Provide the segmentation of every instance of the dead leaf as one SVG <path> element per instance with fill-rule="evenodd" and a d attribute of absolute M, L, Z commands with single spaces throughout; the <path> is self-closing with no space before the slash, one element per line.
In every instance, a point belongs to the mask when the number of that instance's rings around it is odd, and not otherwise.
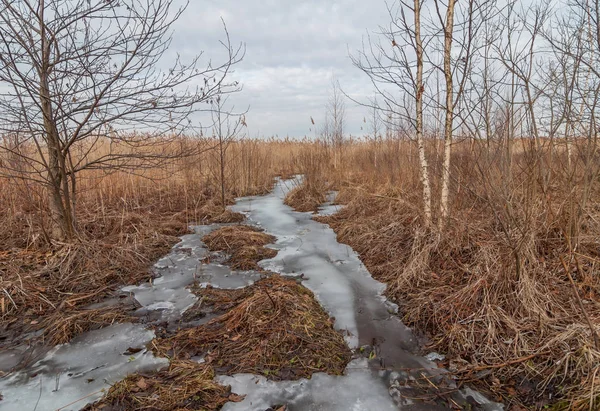
<path fill-rule="evenodd" d="M 136 384 L 140 389 L 145 390 L 148 388 L 148 385 L 144 378 L 140 378 L 137 382 Z"/>
<path fill-rule="evenodd" d="M 245 395 L 240 395 L 233 393 L 231 393 L 228 398 L 229 401 L 234 402 L 241 402 L 245 397 Z"/>

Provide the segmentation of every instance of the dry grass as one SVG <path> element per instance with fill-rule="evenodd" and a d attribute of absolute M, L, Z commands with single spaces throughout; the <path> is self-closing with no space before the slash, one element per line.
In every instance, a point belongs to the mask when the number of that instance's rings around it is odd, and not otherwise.
<path fill-rule="evenodd" d="M 545 146 L 543 155 L 548 184 L 544 183 L 537 167 L 539 156 L 529 139 L 514 139 L 508 162 L 502 142 L 492 141 L 489 147 L 470 141 L 455 144 L 451 174 L 451 217 L 444 231 L 438 233 L 424 230 L 416 149 L 413 142 L 391 138 L 375 142 L 350 140 L 340 148 L 334 165 L 331 150 L 320 142 L 260 141 L 239 142 L 231 146 L 232 159 L 227 166 L 227 199 L 269 191 L 275 175 L 305 174 L 305 184 L 288 195 L 288 204 L 312 211 L 328 189 L 341 190 L 336 201 L 348 205 L 338 215 L 326 218 L 342 240 L 357 250 L 373 275 L 388 284 L 388 295 L 400 305 L 405 321 L 430 335 L 432 347 L 449 355 L 447 365 L 462 381 L 485 385 L 510 407 L 521 405 L 581 410 L 600 407 L 600 355 L 576 297 L 576 291 L 596 331 L 600 320 L 600 287 L 598 274 L 600 225 L 598 173 L 586 174 L 586 168 L 599 163 L 598 156 L 586 160 L 585 147 L 574 144 L 572 161 L 567 165 L 564 149 Z M 87 304 L 103 299 L 121 284 L 136 283 L 148 277 L 147 267 L 168 249 L 191 222 L 239 222 L 240 216 L 224 211 L 218 199 L 217 169 L 214 156 L 207 152 L 194 158 L 184 158 L 163 168 L 142 170 L 136 175 L 119 172 L 106 176 L 91 170 L 82 176 L 79 186 L 79 221 L 82 239 L 76 244 L 48 244 L 44 237 L 46 209 L 44 189 L 21 182 L 0 180 L 0 268 L 0 306 L 5 334 L 39 326 L 43 319 L 66 309 L 69 317 Z M 264 234 L 252 230 L 215 239 L 215 247 L 231 254 L 238 249 L 239 261 L 232 256 L 229 263 L 243 270 L 274 251 L 264 248 Z M 245 333 L 274 331 L 239 321 L 262 321 L 251 313 L 234 311 L 238 317 L 221 317 L 222 322 L 238 327 L 236 335 L 214 322 L 215 340 L 205 340 L 205 346 L 216 344 L 218 332 L 229 336 L 224 343 L 239 346 L 232 338 Z M 434 193 L 439 192 L 440 139 L 426 142 Z M 247 351 L 233 352 L 236 361 L 249 354 L 247 369 L 272 370 L 251 361 L 257 353 L 246 346 Z M 252 289 L 256 298 L 262 295 L 261 304 L 274 306 L 266 294 Z M 562 256 L 575 283 L 575 292 L 560 261 Z M 227 304 L 237 308 L 243 304 L 233 297 Z M 78 333 L 79 326 L 66 325 L 63 329 Z M 259 244 L 238 242 L 261 237 Z M 324 357 L 317 349 L 313 358 Z M 278 321 L 273 330 L 282 332 Z"/>
<path fill-rule="evenodd" d="M 328 181 L 330 176 L 329 172 L 330 154 L 328 147 L 317 142 L 311 144 L 307 144 L 301 149 L 297 155 L 291 158 L 296 167 L 302 175 L 302 183 L 293 188 L 285 197 L 284 203 L 298 211 L 305 212 L 312 212 L 317 211 L 317 208 L 326 201 L 326 193 L 329 185 L 333 181 Z"/>
<path fill-rule="evenodd" d="M 315 372 L 325 372 L 337 375 L 341 374 L 350 359 L 350 352 L 340 334 L 333 329 L 332 321 L 307 289 L 293 280 L 274 275 L 243 290 L 228 291 L 207 289 L 197 291 L 204 304 L 215 304 L 214 309 L 229 309 L 225 313 L 199 327 L 181 330 L 171 337 L 154 340 L 156 354 L 178 359 L 185 359 L 198 355 L 204 355 L 205 361 L 222 374 L 249 373 L 260 374 L 275 380 L 309 377 Z"/>
<path fill-rule="evenodd" d="M 339 240 L 354 248 L 375 278 L 388 284 L 387 295 L 399 304 L 405 322 L 427 333 L 431 340 L 431 348 L 448 354 L 446 365 L 461 380 L 488 390 L 510 408 L 552 406 L 556 409 L 588 410 L 600 408 L 600 354 L 560 259 L 566 259 L 587 313 L 597 332 L 600 321 L 600 280 L 597 274 L 598 254 L 596 240 L 600 234 L 599 213 L 594 203 L 600 194 L 597 187 L 592 187 L 590 197 L 596 199 L 584 211 L 577 254 L 570 253 L 565 235 L 572 220 L 568 204 L 581 190 L 577 179 L 564 173 L 562 159 L 555 155 L 551 171 L 554 179 L 545 192 L 537 187 L 536 173 L 522 147 L 513 159 L 515 170 L 521 170 L 509 180 L 502 172 L 503 164 L 468 145 L 457 146 L 454 156 L 452 217 L 443 233 L 429 232 L 422 226 L 420 190 L 413 148 L 393 142 L 378 148 L 365 142 L 346 148 L 344 160 L 336 177 L 340 194 L 337 201 L 347 204 L 336 216 L 318 218 L 334 227 Z M 396 153 L 398 159 L 386 158 L 385 149 Z M 429 157 L 436 159 L 435 147 L 430 147 Z M 373 166 L 376 153 L 379 165 Z"/>
<path fill-rule="evenodd" d="M 69 244 L 49 242 L 46 234 L 48 230 L 46 192 L 43 187 L 23 181 L 0 178 L 0 258 L 0 316 L 2 324 L 3 345 L 17 343 L 22 333 L 44 327 L 64 330 L 60 336 L 53 335 L 48 342 L 66 341 L 85 328 L 78 320 L 78 325 L 65 325 L 64 318 L 85 318 L 86 312 L 77 313 L 89 304 L 101 301 L 123 285 L 139 283 L 152 277 L 149 268 L 154 261 L 165 254 L 192 223 L 239 222 L 244 216 L 224 209 L 219 200 L 218 164 L 210 148 L 214 146 L 213 142 L 200 140 L 185 143 L 200 145 L 198 154 L 158 167 L 140 169 L 133 173 L 118 171 L 107 174 L 97 170 L 83 171 L 78 182 L 78 201 L 77 214 L 79 237 Z M 300 143 L 245 140 L 232 143 L 228 150 L 229 159 L 226 165 L 227 202 L 238 196 L 261 194 L 271 189 L 275 175 L 291 173 L 288 155 L 296 150 Z M 95 156 L 102 154 L 101 144 Z"/>
<path fill-rule="evenodd" d="M 284 203 L 297 211 L 306 212 L 312 212 L 316 211 L 318 207 L 326 201 L 326 188 L 323 186 L 319 187 L 312 185 L 302 184 L 296 187 L 295 187 L 286 195 Z"/>
<path fill-rule="evenodd" d="M 82 324 L 87 319 L 91 319 L 90 313 L 84 306 L 103 300 L 122 285 L 138 283 L 151 277 L 149 267 L 156 259 L 165 254 L 178 239 L 172 235 L 186 232 L 186 223 L 166 224 L 160 217 L 146 220 L 125 216 L 117 221 L 108 219 L 109 224 L 118 224 L 118 228 L 88 224 L 89 229 L 108 232 L 103 237 L 73 244 L 66 244 L 58 248 L 46 248 L 14 251 L 4 262 L 1 283 L 3 293 L 0 298 L 4 330 L 16 336 L 23 331 L 45 328 L 49 343 L 65 342 L 88 328 Z M 113 319 L 121 319 L 122 315 L 106 311 L 96 325 L 112 323 Z"/>
<path fill-rule="evenodd" d="M 44 331 L 44 342 L 50 345 L 54 345 L 68 343 L 73 337 L 88 331 L 101 328 L 115 323 L 132 322 L 137 319 L 128 315 L 124 312 L 127 308 L 122 305 L 117 305 L 98 309 L 87 309 L 64 311 L 57 311 L 44 318 L 40 324 Z"/>
<path fill-rule="evenodd" d="M 212 232 L 203 237 L 202 240 L 207 246 L 210 251 L 223 251 L 230 255 L 227 263 L 232 269 L 239 270 L 261 270 L 257 263 L 261 260 L 274 257 L 278 251 L 265 247 L 265 245 L 275 242 L 275 237 L 264 233 L 254 227 L 243 225 L 223 227 Z"/>
<path fill-rule="evenodd" d="M 133 411 L 150 410 L 171 411 L 194 410 L 218 410 L 228 401 L 239 401 L 244 398 L 231 393 L 229 387 L 224 387 L 214 382 L 214 373 L 212 367 L 191 361 L 172 361 L 168 370 L 146 375 L 134 374 L 112 386 L 103 399 L 85 408 L 86 411 L 114 410 Z"/>

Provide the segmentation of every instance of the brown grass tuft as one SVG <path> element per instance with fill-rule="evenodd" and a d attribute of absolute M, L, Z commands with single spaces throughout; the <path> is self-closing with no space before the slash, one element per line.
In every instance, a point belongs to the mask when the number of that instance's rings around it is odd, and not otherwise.
<path fill-rule="evenodd" d="M 260 229 L 245 225 L 238 225 L 234 226 L 228 226 L 220 228 L 206 235 L 202 239 L 210 251 L 231 251 L 246 246 L 262 246 L 276 241 L 273 236 L 263 233 Z"/>
<path fill-rule="evenodd" d="M 211 222 L 216 223 L 239 223 L 245 220 L 245 216 L 241 213 L 233 212 L 232 211 L 227 209 L 224 212 L 217 216 L 213 218 Z"/>
<path fill-rule="evenodd" d="M 234 251 L 227 263 L 233 270 L 261 270 L 257 263 L 259 261 L 275 257 L 277 254 L 276 250 L 260 246 L 242 246 Z"/>
<path fill-rule="evenodd" d="M 332 321 L 307 289 L 293 280 L 274 275 L 242 291 L 232 291 L 233 299 L 226 296 L 231 292 L 220 290 L 216 294 L 211 290 L 199 290 L 202 299 L 206 293 L 208 300 L 223 307 L 233 307 L 227 312 L 199 327 L 180 331 L 172 337 L 154 340 L 159 354 L 183 360 L 196 355 L 205 355 L 205 360 L 221 373 L 231 374 L 244 372 L 264 375 L 275 380 L 309 377 L 315 372 L 321 371 L 337 375 L 342 373 L 351 355 L 341 335 L 333 329 Z"/>
<path fill-rule="evenodd" d="M 284 202 L 287 205 L 293 208 L 297 211 L 304 212 L 312 212 L 317 211 L 318 207 L 326 201 L 325 190 L 321 187 L 316 187 L 305 184 L 302 184 L 293 188 L 286 196 Z"/>
<path fill-rule="evenodd" d="M 123 312 L 125 308 L 121 305 L 117 305 L 98 309 L 86 309 L 66 311 L 57 311 L 44 318 L 41 324 L 44 330 L 44 340 L 46 344 L 54 345 L 67 343 L 76 336 L 88 331 L 97 329 L 120 322 L 131 322 L 137 320 Z"/>
<path fill-rule="evenodd" d="M 223 227 L 208 234 L 201 239 L 211 251 L 223 251 L 231 255 L 227 262 L 233 270 L 261 270 L 257 263 L 261 260 L 274 257 L 278 251 L 263 246 L 275 242 L 275 237 L 264 233 L 258 229 L 250 226 L 241 225 Z"/>
<path fill-rule="evenodd" d="M 201 364 L 191 361 L 172 361 L 168 370 L 146 375 L 137 374 L 129 376 L 113 385 L 103 399 L 85 408 L 84 411 L 98 411 L 107 409 L 132 411 L 145 410 L 175 411 L 192 410 L 218 410 L 228 401 L 241 401 L 243 397 L 231 393 L 230 388 L 219 385 L 214 382 L 214 372 L 211 366 Z"/>

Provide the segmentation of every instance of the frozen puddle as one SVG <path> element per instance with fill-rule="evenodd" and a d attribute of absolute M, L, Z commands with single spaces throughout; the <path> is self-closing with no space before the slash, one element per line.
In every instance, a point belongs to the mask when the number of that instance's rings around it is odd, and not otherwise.
<path fill-rule="evenodd" d="M 361 410 L 393 411 L 398 409 L 389 394 L 386 386 L 378 381 L 367 368 L 364 359 L 349 364 L 346 376 L 338 377 L 320 373 L 313 374 L 312 378 L 293 381 L 272 382 L 263 377 L 250 374 L 239 374 L 232 377 L 218 377 L 219 381 L 226 385 L 231 385 L 233 392 L 247 394 L 246 398 L 241 403 L 229 403 L 224 406 L 223 411 L 236 411 L 259 410 L 263 411 L 276 404 L 287 404 L 289 410 L 363 411 Z"/>
<path fill-rule="evenodd" d="M 171 252 L 156 263 L 153 268 L 159 276 L 150 283 L 126 287 L 122 290 L 134 294 L 136 300 L 143 306 L 135 314 L 139 316 L 148 316 L 155 320 L 176 321 L 185 311 L 196 303 L 197 298 L 187 287 L 195 283 L 204 286 L 209 284 L 216 288 L 233 289 L 242 288 L 250 285 L 261 278 L 260 273 L 252 271 L 232 271 L 226 266 L 216 263 L 202 263 L 203 259 L 209 256 L 209 252 L 201 240 L 203 236 L 224 225 L 215 224 L 208 226 L 195 226 L 191 227 L 194 233 L 181 236 L 181 242 L 174 246 Z"/>
<path fill-rule="evenodd" d="M 65 411 L 78 410 L 102 397 L 103 393 L 110 385 L 133 373 L 153 371 L 168 366 L 168 360 L 154 357 L 144 346 L 153 339 L 154 333 L 140 325 L 128 324 L 118 324 L 86 333 L 74 339 L 70 343 L 55 347 L 40 360 L 27 369 L 0 380 L 0 392 L 3 396 L 0 406 L 0 410 L 15 411 L 13 410 Z"/>

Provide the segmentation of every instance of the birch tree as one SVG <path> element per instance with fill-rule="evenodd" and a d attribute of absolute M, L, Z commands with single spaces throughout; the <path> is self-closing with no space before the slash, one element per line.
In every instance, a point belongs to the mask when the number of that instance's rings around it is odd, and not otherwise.
<path fill-rule="evenodd" d="M 459 126 L 465 124 L 464 119 L 470 118 L 472 113 L 475 109 L 470 102 L 462 101 L 466 94 L 466 90 L 472 80 L 473 71 L 482 49 L 486 53 L 485 35 L 482 42 L 480 34 L 486 27 L 487 21 L 494 16 L 494 2 L 487 0 L 469 0 L 459 3 L 463 6 L 457 9 L 457 0 L 448 0 L 446 5 L 440 0 L 435 0 L 435 14 L 438 20 L 432 23 L 433 27 L 438 26 L 443 37 L 442 62 L 441 72 L 444 78 L 444 103 L 441 108 L 444 114 L 443 138 L 444 142 L 438 222 L 438 229 L 442 229 L 449 215 L 449 203 L 451 176 L 451 161 L 455 127 L 455 118 L 460 121 Z M 489 70 L 484 63 L 485 71 Z"/>
<path fill-rule="evenodd" d="M 445 89 L 446 93 L 445 106 L 444 139 L 444 151 L 442 171 L 442 182 L 440 200 L 440 210 L 438 224 L 440 229 L 448 215 L 448 204 L 450 177 L 450 164 L 453 135 L 454 105 L 453 85 L 452 60 L 452 45 L 454 30 L 454 16 L 455 0 L 448 0 L 445 19 L 441 18 L 438 0 L 436 0 L 436 10 L 440 19 L 440 23 L 443 27 L 444 38 L 443 61 L 443 70 L 445 81 Z"/>
<path fill-rule="evenodd" d="M 421 36 L 421 0 L 414 0 L 414 41 L 416 56 L 416 82 L 414 92 L 415 93 L 416 119 L 415 130 L 418 149 L 420 168 L 420 177 L 423 188 L 423 203 L 425 219 L 425 225 L 430 226 L 432 221 L 431 206 L 431 192 L 428 169 L 428 164 L 425 152 L 425 147 L 423 135 L 423 96 L 425 89 L 423 79 L 424 57 L 423 43 Z"/>
<path fill-rule="evenodd" d="M 424 125 L 423 119 L 425 90 L 425 55 L 421 30 L 421 8 L 424 0 L 413 0 L 415 2 L 401 1 L 394 6 L 388 7 L 390 21 L 389 25 L 380 27 L 380 40 L 368 36 L 362 49 L 351 57 L 353 64 L 368 76 L 381 100 L 375 107 L 390 118 L 396 117 L 411 125 L 415 134 L 414 138 L 418 148 L 420 175 L 422 190 L 423 222 L 426 227 L 430 227 L 432 222 L 431 189 L 428 160 L 426 155 L 423 129 Z"/>

